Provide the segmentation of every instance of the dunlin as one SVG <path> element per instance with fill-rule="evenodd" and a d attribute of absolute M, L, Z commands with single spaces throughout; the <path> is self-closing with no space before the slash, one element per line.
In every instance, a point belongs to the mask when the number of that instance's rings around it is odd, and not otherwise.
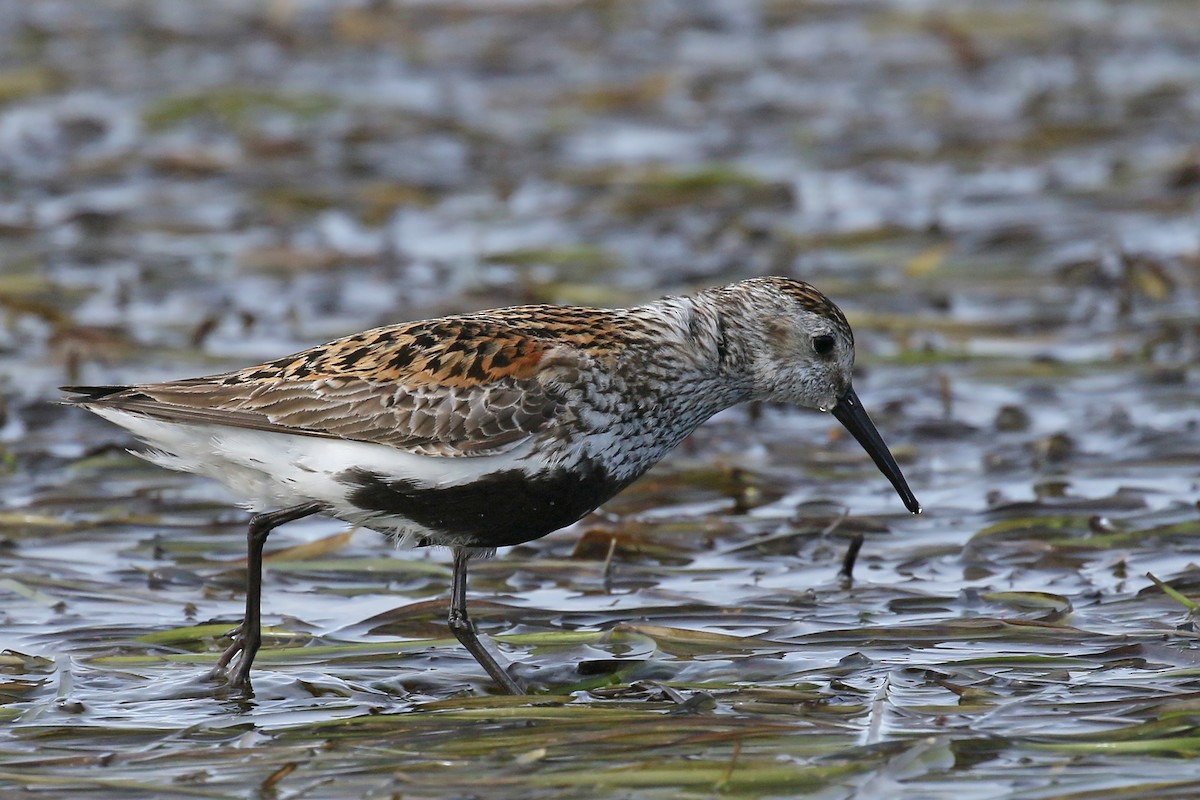
<path fill-rule="evenodd" d="M 789 403 L 831 412 L 857 439 L 914 514 L 921 509 L 897 465 L 852 388 L 853 334 L 842 312 L 813 286 L 787 278 L 760 278 L 625 309 L 524 306 L 401 324 L 362 332 L 260 365 L 217 375 L 139 386 L 65 387 L 74 402 L 127 429 L 151 446 L 143 457 L 166 467 L 216 478 L 242 497 L 254 513 L 249 524 L 245 617 L 213 673 L 222 675 L 240 653 L 228 677 L 233 686 L 245 686 L 261 639 L 260 595 L 263 545 L 275 526 L 321 513 L 380 531 L 401 544 L 448 546 L 454 553 L 449 628 L 498 684 L 512 694 L 524 689 L 482 645 L 467 612 L 466 582 L 469 557 L 537 538 L 577 521 L 635 480 L 713 414 L 747 399 Z"/>

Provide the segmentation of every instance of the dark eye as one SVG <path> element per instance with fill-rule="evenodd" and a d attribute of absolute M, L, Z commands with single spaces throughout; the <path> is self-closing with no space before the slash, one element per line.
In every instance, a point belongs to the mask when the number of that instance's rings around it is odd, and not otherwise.
<path fill-rule="evenodd" d="M 812 342 L 814 351 L 821 356 L 827 356 L 833 351 L 835 344 L 835 340 L 833 336 L 825 334 L 813 337 Z"/>

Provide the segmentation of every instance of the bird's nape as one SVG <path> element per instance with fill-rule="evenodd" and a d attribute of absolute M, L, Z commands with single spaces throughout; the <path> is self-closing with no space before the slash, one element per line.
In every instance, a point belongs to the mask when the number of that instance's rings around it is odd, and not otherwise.
<path fill-rule="evenodd" d="M 909 511 L 915 514 L 921 513 L 921 507 L 907 483 L 896 461 L 851 386 L 842 396 L 832 410 L 832 414 L 846 428 L 865 450 L 882 473 L 891 483 Z"/>

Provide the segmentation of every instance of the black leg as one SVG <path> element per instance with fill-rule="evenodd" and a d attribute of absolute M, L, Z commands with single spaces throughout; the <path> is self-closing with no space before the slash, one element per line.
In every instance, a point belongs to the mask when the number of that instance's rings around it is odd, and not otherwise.
<path fill-rule="evenodd" d="M 273 511 L 255 514 L 251 517 L 247 531 L 246 600 L 245 613 L 242 624 L 233 632 L 233 641 L 222 654 L 212 674 L 216 676 L 223 672 L 237 654 L 241 652 L 241 657 L 230 676 L 230 685 L 236 688 L 248 685 L 248 677 L 254 659 L 261 644 L 261 613 L 262 557 L 265 543 L 269 535 L 276 527 L 324 511 L 326 506 L 316 501 Z"/>
<path fill-rule="evenodd" d="M 452 586 L 448 623 L 451 631 L 487 672 L 508 694 L 521 695 L 526 693 L 525 687 L 503 669 L 478 638 L 475 628 L 467 613 L 466 596 L 467 564 L 470 555 L 464 547 L 454 547 L 453 552 L 453 563 Z"/>

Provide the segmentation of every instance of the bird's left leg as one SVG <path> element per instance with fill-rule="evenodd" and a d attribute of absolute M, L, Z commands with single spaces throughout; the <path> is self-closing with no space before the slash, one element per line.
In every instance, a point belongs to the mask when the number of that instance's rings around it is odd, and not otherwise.
<path fill-rule="evenodd" d="M 499 664 L 479 639 L 474 625 L 467 614 L 466 597 L 467 566 L 469 551 L 463 547 L 453 547 L 453 560 L 452 587 L 448 623 L 452 632 L 487 672 L 508 694 L 521 695 L 526 693 L 525 687 Z"/>

